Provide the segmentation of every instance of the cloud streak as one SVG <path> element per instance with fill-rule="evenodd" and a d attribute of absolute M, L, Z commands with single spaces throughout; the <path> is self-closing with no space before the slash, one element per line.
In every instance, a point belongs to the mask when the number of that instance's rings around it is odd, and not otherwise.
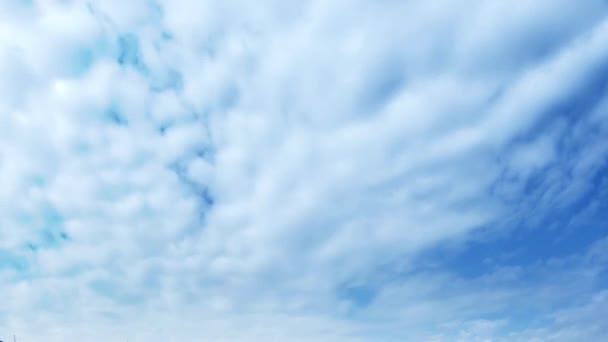
<path fill-rule="evenodd" d="M 25 339 L 137 340 L 316 341 L 518 340 L 565 341 L 605 338 L 608 329 L 590 318 L 604 310 L 605 274 L 600 252 L 605 234 L 607 136 L 606 73 L 608 66 L 608 27 L 606 2 L 537 1 L 506 4 L 484 1 L 423 3 L 384 1 L 312 1 L 293 4 L 270 0 L 254 4 L 241 1 L 42 1 L 10 1 L 0 4 L 0 97 L 0 333 L 15 332 Z M 578 285 L 561 284 L 572 277 L 582 279 Z"/>

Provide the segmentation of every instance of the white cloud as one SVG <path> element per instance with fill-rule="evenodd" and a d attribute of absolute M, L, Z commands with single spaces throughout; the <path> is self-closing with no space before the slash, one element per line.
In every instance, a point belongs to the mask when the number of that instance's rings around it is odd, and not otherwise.
<path fill-rule="evenodd" d="M 560 100 L 578 92 L 608 60 L 605 6 L 600 0 L 581 3 L 539 1 L 508 6 L 485 1 L 425 3 L 314 1 L 296 4 L 195 1 L 46 1 L 26 5 L 11 0 L 0 5 L 0 13 L 14 13 L 0 29 L 0 154 L 0 303 L 0 328 L 33 340 L 103 340 L 121 338 L 132 340 L 328 341 L 399 340 L 416 337 L 394 328 L 408 321 L 419 322 L 418 331 L 427 334 L 438 321 L 450 321 L 475 298 L 502 307 L 506 297 L 464 295 L 445 303 L 449 310 L 437 316 L 437 300 L 404 302 L 399 309 L 394 304 L 455 280 L 441 274 L 381 288 L 360 322 L 352 316 L 357 304 L 339 294 L 341 287 L 367 283 L 379 267 L 399 262 L 409 266 L 416 254 L 445 240 L 466 238 L 471 231 L 496 220 L 513 208 L 488 190 L 507 172 L 517 172 L 524 180 L 556 159 L 558 131 L 521 142 Z M 504 322 L 475 318 L 485 310 L 474 310 L 466 320 L 455 322 L 463 340 L 496 331 Z M 596 149 L 576 160 L 582 181 L 607 153 L 600 142 Z M 516 198 L 522 190 L 514 186 L 502 192 Z M 116 60 L 127 55 L 123 66 Z"/>

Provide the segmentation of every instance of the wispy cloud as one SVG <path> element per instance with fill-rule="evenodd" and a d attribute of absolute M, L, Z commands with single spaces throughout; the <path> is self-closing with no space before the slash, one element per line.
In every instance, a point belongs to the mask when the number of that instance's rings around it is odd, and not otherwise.
<path fill-rule="evenodd" d="M 25 340 L 128 340 L 233 341 L 485 341 L 489 340 L 562 341 L 596 340 L 608 336 L 608 329 L 598 319 L 606 309 L 605 237 L 606 233 L 608 131 L 606 89 L 608 65 L 608 7 L 604 1 L 443 1 L 436 2 L 356 1 L 260 2 L 171 0 L 100 1 L 10 0 L 0 3 L 0 321 L 0 334 L 17 333 Z"/>

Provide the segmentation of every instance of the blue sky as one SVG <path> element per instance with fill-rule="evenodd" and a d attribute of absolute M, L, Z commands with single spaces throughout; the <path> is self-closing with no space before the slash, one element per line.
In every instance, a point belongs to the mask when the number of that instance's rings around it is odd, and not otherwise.
<path fill-rule="evenodd" d="M 338 341 L 553 341 L 608 341 L 608 196 L 608 2 L 597 0 L 342 1 L 48 0 L 2 0 L 0 12 L 0 340 L 16 334 L 20 341 Z"/>

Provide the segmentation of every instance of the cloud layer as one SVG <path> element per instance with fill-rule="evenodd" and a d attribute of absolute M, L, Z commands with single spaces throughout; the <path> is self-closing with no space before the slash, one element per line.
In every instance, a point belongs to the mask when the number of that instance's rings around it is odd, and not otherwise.
<path fill-rule="evenodd" d="M 606 338 L 606 248 L 608 125 L 608 7 L 604 1 L 441 1 L 434 3 L 400 1 L 315 1 L 287 3 L 282 1 L 99 1 L 12 0 L 0 2 L 0 338 L 15 333 L 23 340 L 162 341 L 580 341 Z"/>

